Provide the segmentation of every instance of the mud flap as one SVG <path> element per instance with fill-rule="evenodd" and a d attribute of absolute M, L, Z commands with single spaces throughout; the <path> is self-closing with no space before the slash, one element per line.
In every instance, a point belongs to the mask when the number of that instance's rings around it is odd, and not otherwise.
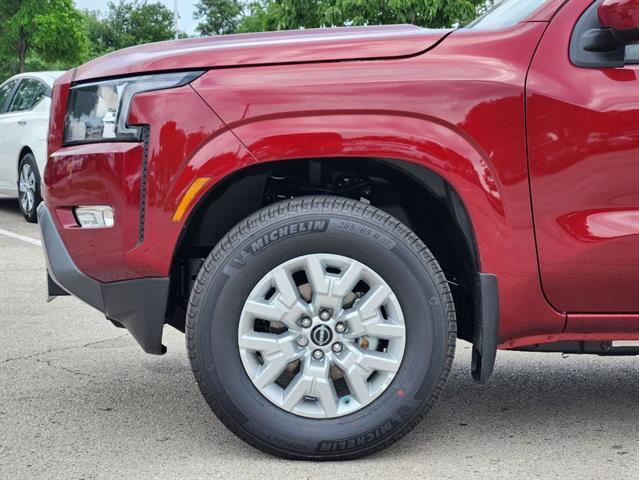
<path fill-rule="evenodd" d="M 477 307 L 474 330 L 471 369 L 473 379 L 481 384 L 486 384 L 494 369 L 498 342 L 499 320 L 499 302 L 498 283 L 496 275 L 479 273 L 477 277 L 476 291 L 479 298 L 475 299 Z"/>

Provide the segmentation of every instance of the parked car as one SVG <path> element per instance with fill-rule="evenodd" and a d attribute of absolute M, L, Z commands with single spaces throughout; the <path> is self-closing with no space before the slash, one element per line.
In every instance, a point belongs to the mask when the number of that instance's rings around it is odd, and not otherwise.
<path fill-rule="evenodd" d="M 162 334 L 165 323 L 185 332 L 189 358 L 202 394 L 224 425 L 251 445 L 289 459 L 351 459 L 385 448 L 405 435 L 431 409 L 446 383 L 458 338 L 473 343 L 471 375 L 482 384 L 492 373 L 497 349 L 601 354 L 639 354 L 639 65 L 626 45 L 639 42 L 639 0 L 508 0 L 466 28 L 453 31 L 396 26 L 266 33 L 156 43 L 112 53 L 65 74 L 55 82 L 45 182 L 46 198 L 38 213 L 48 264 L 50 296 L 73 294 L 104 313 L 116 326 L 127 328 L 147 353 L 163 354 Z"/>
<path fill-rule="evenodd" d="M 46 142 L 48 129 L 51 91 L 54 80 L 65 72 L 50 71 L 20 74 L 10 78 L 0 86 L 0 194 L 18 197 L 20 209 L 26 220 L 35 223 L 37 215 L 36 209 L 41 199 L 41 180 L 47 156 L 47 146 Z"/>

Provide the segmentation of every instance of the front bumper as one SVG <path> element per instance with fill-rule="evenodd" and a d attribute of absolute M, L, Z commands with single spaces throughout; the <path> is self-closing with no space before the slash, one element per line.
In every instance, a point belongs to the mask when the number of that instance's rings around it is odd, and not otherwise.
<path fill-rule="evenodd" d="M 167 350 L 162 344 L 162 335 L 169 290 L 169 278 L 144 278 L 106 283 L 100 282 L 86 275 L 78 268 L 67 250 L 57 229 L 50 212 L 45 204 L 41 203 L 38 209 L 38 218 L 47 266 L 47 270 L 51 280 L 49 284 L 49 296 L 61 295 L 60 289 L 73 295 L 105 314 L 106 318 L 126 328 L 146 352 L 152 354 L 163 354 Z"/>

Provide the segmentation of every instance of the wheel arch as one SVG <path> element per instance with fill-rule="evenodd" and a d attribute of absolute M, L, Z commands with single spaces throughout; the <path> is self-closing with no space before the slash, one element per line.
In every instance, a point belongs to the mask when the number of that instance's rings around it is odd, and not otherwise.
<path fill-rule="evenodd" d="M 29 145 L 24 145 L 19 151 L 15 168 L 16 176 L 16 180 L 19 181 L 20 170 L 20 166 L 24 157 L 28 154 L 32 154 L 36 168 L 36 179 L 39 184 L 42 180 L 42 173 L 35 151 Z"/>
<path fill-rule="evenodd" d="M 439 198 L 434 209 L 421 205 L 422 218 L 429 218 L 422 212 L 444 211 L 456 231 L 457 250 L 450 244 L 443 246 L 457 252 L 464 251 L 464 259 L 457 270 L 465 273 L 462 296 L 454 294 L 458 317 L 458 336 L 473 343 L 479 351 L 479 361 L 473 363 L 473 372 L 481 371 L 481 381 L 485 381 L 492 370 L 491 352 L 496 351 L 499 322 L 498 284 L 494 275 L 484 274 L 502 263 L 500 248 L 513 234 L 504 203 L 503 186 L 489 154 L 460 127 L 435 118 L 392 112 L 369 111 L 353 112 L 308 112 L 298 115 L 294 113 L 276 117 L 251 118 L 232 124 L 209 139 L 184 163 L 166 199 L 165 210 L 174 211 L 195 177 L 208 179 L 209 188 L 201 191 L 190 205 L 174 255 L 171 276 L 187 283 L 195 275 L 187 268 L 186 272 L 177 270 L 184 253 L 184 242 L 203 213 L 202 206 L 210 202 L 216 206 L 207 211 L 224 212 L 219 216 L 209 212 L 210 220 L 200 224 L 219 227 L 218 240 L 238 221 L 264 205 L 250 209 L 258 203 L 253 197 L 261 195 L 264 185 L 260 183 L 260 171 L 274 165 L 294 165 L 300 162 L 358 162 L 356 170 L 365 162 L 381 164 L 400 175 L 397 191 L 404 192 L 403 178 L 421 186 L 418 190 L 431 198 Z M 432 242 L 438 229 L 419 229 L 408 223 L 431 249 L 440 262 L 446 264 Z M 168 317 L 168 322 L 180 329 L 183 325 L 183 312 Z M 406 222 L 406 218 L 380 205 L 375 205 Z M 246 189 L 238 179 L 250 179 L 253 185 Z M 188 301 L 188 288 L 182 287 L 182 293 Z M 454 276 L 448 280 L 454 284 L 458 279 Z M 172 298 L 170 308 L 177 303 Z M 447 195 L 436 195 L 441 190 Z"/>
<path fill-rule="evenodd" d="M 21 161 L 24 157 L 25 156 L 30 153 L 30 154 L 34 155 L 34 159 L 35 158 L 35 154 L 29 146 L 25 145 L 19 150 L 18 158 L 17 156 L 16 170 L 20 171 L 19 170 Z M 37 160 L 36 163 L 37 165 Z"/>
<path fill-rule="evenodd" d="M 434 253 L 442 265 L 453 288 L 458 314 L 458 331 L 461 338 L 472 342 L 477 314 L 474 302 L 478 295 L 475 275 L 482 269 L 475 233 L 469 212 L 457 190 L 440 175 L 423 166 L 392 158 L 344 157 L 302 158 L 272 161 L 250 165 L 234 172 L 208 188 L 191 209 L 185 222 L 174 255 L 171 268 L 172 294 L 169 311 L 169 323 L 181 329 L 183 312 L 175 308 L 179 303 L 176 292 L 187 298 L 190 284 L 202 262 L 216 243 L 239 221 L 263 207 L 277 200 L 272 191 L 274 179 L 295 178 L 293 185 L 284 185 L 284 189 L 301 188 L 290 195 L 327 193 L 357 198 L 358 191 L 345 192 L 338 189 L 330 190 L 328 185 L 301 184 L 300 173 L 336 178 L 345 174 L 356 174 L 375 179 L 383 190 L 385 185 L 392 190 L 402 190 L 398 198 L 392 198 L 392 192 L 383 191 L 379 197 L 372 199 L 371 203 L 409 225 Z M 437 238 L 439 231 L 445 232 L 440 242 Z M 396 189 L 396 182 L 401 182 L 402 189 Z"/>

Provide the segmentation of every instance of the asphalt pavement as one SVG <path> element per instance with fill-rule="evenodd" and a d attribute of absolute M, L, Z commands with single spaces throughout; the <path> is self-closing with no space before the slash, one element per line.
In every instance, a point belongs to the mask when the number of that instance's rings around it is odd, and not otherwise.
<path fill-rule="evenodd" d="M 538 353 L 499 352 L 494 376 L 485 387 L 474 384 L 469 373 L 470 345 L 459 341 L 454 367 L 443 397 L 427 419 L 395 446 L 371 457 L 356 461 L 319 463 L 285 461 L 266 455 L 235 438 L 212 414 L 199 393 L 188 364 L 183 335 L 167 326 L 163 337 L 169 353 L 160 357 L 146 355 L 124 330 L 116 329 L 98 312 L 74 298 L 65 297 L 46 304 L 46 279 L 37 226 L 25 223 L 14 199 L 0 198 L 0 479 L 191 479 L 209 478 L 346 479 L 354 478 L 514 479 L 634 479 L 639 478 L 639 357 L 616 358 Z"/>

